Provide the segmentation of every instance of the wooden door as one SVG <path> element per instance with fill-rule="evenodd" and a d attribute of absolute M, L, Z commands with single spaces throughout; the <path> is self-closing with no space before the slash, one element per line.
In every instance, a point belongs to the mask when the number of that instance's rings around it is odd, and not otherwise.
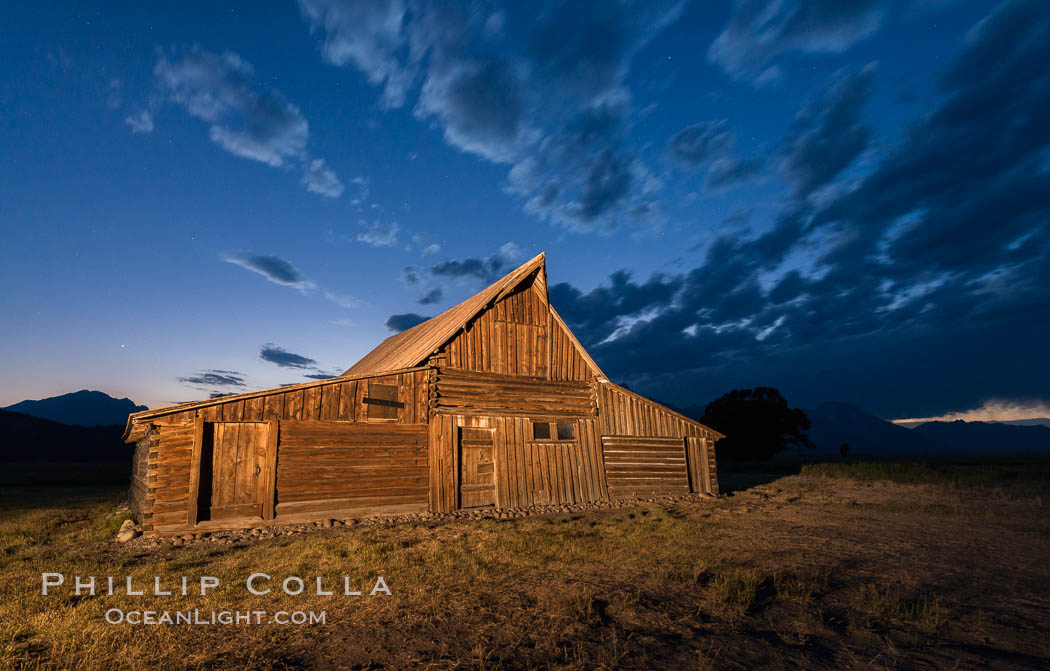
<path fill-rule="evenodd" d="M 204 468 L 210 465 L 210 488 L 206 486 L 202 477 L 201 491 L 210 493 L 209 499 L 202 508 L 201 519 L 213 521 L 240 518 L 263 517 L 267 480 L 267 449 L 269 441 L 270 425 L 265 422 L 218 422 L 211 424 L 210 436 L 204 435 L 205 450 L 210 443 L 211 451 L 210 464 L 206 456 L 202 454 L 202 476 Z"/>
<path fill-rule="evenodd" d="M 467 508 L 494 505 L 496 501 L 493 429 L 461 428 L 459 432 L 459 476 L 460 508 Z"/>

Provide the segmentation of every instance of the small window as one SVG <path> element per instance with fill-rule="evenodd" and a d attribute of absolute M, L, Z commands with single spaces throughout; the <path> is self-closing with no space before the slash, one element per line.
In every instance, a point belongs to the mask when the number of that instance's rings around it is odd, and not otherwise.
<path fill-rule="evenodd" d="M 551 428 L 549 423 L 545 422 L 533 422 L 533 436 L 534 440 L 551 440 Z"/>
<path fill-rule="evenodd" d="M 572 440 L 575 438 L 574 431 L 574 423 L 560 422 L 557 425 L 557 436 L 558 440 Z"/>
<path fill-rule="evenodd" d="M 374 382 L 369 382 L 368 389 L 368 394 L 363 400 L 367 408 L 367 419 L 396 420 L 398 416 L 398 409 L 405 406 L 397 401 L 398 395 L 398 385 L 385 384 Z"/>

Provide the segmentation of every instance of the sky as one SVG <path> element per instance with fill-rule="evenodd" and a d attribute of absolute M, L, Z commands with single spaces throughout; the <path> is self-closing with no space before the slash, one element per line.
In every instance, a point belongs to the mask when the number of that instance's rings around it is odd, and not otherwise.
<path fill-rule="evenodd" d="M 525 3 L 301 0 L 287 3 L 4 3 L 0 8 L 0 281 L 0 406 L 90 387 L 153 407 L 338 375 L 386 337 L 466 298 L 542 250 L 547 254 L 551 301 L 610 378 L 663 402 L 699 406 L 736 387 L 775 386 L 797 407 L 849 400 L 884 418 L 981 416 L 982 407 L 1019 417 L 1047 412 L 1050 395 L 1050 6 L 1041 0 L 861 0 Z"/>

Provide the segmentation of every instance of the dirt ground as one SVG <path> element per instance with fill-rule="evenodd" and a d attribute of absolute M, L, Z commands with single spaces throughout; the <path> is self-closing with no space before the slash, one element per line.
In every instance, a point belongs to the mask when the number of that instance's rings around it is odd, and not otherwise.
<path fill-rule="evenodd" d="M 748 473 L 723 476 L 724 498 L 641 501 L 623 509 L 508 520 L 474 520 L 335 529 L 220 546 L 135 549 L 111 543 L 105 520 L 119 504 L 119 493 L 76 494 L 19 504 L 13 490 L 4 490 L 0 510 L 0 668 L 315 668 L 328 669 L 469 668 L 660 669 L 815 668 L 840 669 L 1050 668 L 1050 523 L 1047 482 L 1031 481 L 968 485 Z M 225 587 L 208 596 L 169 597 L 162 605 L 148 597 L 40 597 L 40 571 L 103 575 L 220 576 Z M 110 607 L 144 606 L 165 608 L 287 608 L 325 610 L 327 623 L 304 626 L 138 626 L 105 624 L 102 614 Z M 393 595 L 351 599 L 313 595 L 254 597 L 243 594 L 243 578 L 257 569 L 276 576 L 349 576 L 357 584 L 370 584 L 376 574 L 384 575 Z"/>

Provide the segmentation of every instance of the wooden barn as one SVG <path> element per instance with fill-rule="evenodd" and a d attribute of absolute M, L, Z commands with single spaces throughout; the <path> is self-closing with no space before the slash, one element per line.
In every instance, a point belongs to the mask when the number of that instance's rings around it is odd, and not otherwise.
<path fill-rule="evenodd" d="M 542 253 L 478 294 L 429 320 L 387 339 L 339 377 L 139 412 L 129 416 L 124 440 L 135 443 L 131 491 L 132 508 L 146 534 L 175 534 L 407 512 L 445 512 L 484 506 L 500 508 L 577 503 L 615 498 L 692 492 L 718 494 L 713 444 L 722 434 L 609 381 L 548 302 L 545 260 Z"/>

